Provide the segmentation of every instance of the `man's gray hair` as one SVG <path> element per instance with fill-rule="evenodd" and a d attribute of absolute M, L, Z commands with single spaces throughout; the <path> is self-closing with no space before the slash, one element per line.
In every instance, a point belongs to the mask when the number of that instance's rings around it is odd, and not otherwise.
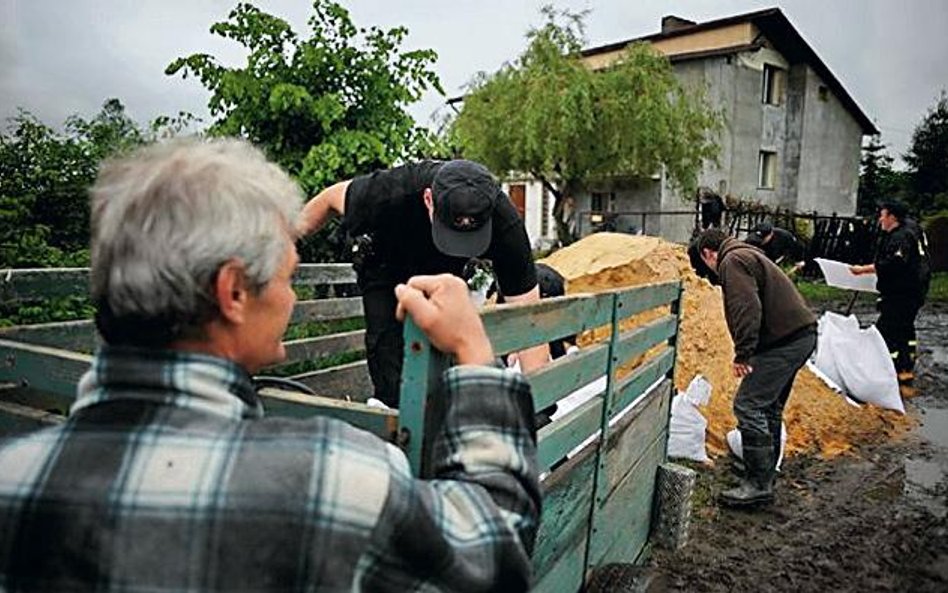
<path fill-rule="evenodd" d="M 191 139 L 154 144 L 103 165 L 91 193 L 92 256 L 91 295 L 98 308 L 97 325 L 107 343 L 162 347 L 175 339 L 202 337 L 204 325 L 219 313 L 213 287 L 220 267 L 230 260 L 241 261 L 249 290 L 259 292 L 273 277 L 286 254 L 303 197 L 297 183 L 249 143 L 234 139 L 199 140 Z"/>

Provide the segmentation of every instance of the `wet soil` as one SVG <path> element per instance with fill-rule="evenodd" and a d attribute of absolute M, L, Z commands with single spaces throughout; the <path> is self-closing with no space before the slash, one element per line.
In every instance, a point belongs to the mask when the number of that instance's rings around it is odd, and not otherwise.
<path fill-rule="evenodd" d="M 775 504 L 753 512 L 722 509 L 714 501 L 719 492 L 735 484 L 726 458 L 719 458 L 712 468 L 698 466 L 698 482 L 688 543 L 680 551 L 654 550 L 648 563 L 658 578 L 656 589 L 687 592 L 790 591 L 795 592 L 948 591 L 948 306 L 944 302 L 925 305 L 917 320 L 920 348 L 916 385 L 919 394 L 906 400 L 906 410 L 918 420 L 918 427 L 897 440 L 858 446 L 852 453 L 829 460 L 814 456 L 795 456 L 786 460 L 777 482 Z M 868 296 L 856 303 L 855 313 L 865 325 L 876 319 Z M 817 304 L 816 310 L 846 311 L 847 302 Z"/>

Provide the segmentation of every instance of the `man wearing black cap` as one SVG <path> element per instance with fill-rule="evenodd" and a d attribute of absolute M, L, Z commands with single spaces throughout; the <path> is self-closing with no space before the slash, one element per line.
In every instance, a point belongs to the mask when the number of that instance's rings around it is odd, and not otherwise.
<path fill-rule="evenodd" d="M 769 259 L 779 265 L 790 262 L 799 268 L 803 266 L 805 255 L 805 247 L 793 233 L 778 227 L 774 227 L 772 223 L 764 221 L 757 224 L 752 232 L 747 235 L 745 242 L 762 249 Z"/>
<path fill-rule="evenodd" d="M 362 294 L 366 327 L 366 347 L 369 369 L 375 389 L 375 397 L 390 406 L 397 406 L 403 353 L 402 324 L 395 319 L 396 300 L 393 287 L 414 275 L 448 273 L 461 276 L 468 259 L 477 257 L 491 260 L 500 288 L 507 302 L 539 301 L 536 272 L 526 231 L 514 205 L 485 167 L 471 160 L 423 161 L 365 175 L 330 186 L 311 199 L 304 208 L 297 223 L 297 229 L 303 237 L 321 228 L 331 216 L 340 215 L 353 242 L 353 260 Z M 542 346 L 520 353 L 522 369 L 528 371 L 543 365 L 548 359 L 548 348 Z"/>
<path fill-rule="evenodd" d="M 909 388 L 914 380 L 914 367 L 917 354 L 915 319 L 924 302 L 929 288 L 930 274 L 924 237 L 920 229 L 907 218 L 907 208 L 900 201 L 888 200 L 880 204 L 878 221 L 882 234 L 873 264 L 851 266 L 850 270 L 857 275 L 871 273 L 877 273 L 876 287 L 879 293 L 877 306 L 880 313 L 876 326 L 885 340 L 893 359 L 900 384 Z M 912 390 L 903 389 L 903 394 L 910 394 Z"/>

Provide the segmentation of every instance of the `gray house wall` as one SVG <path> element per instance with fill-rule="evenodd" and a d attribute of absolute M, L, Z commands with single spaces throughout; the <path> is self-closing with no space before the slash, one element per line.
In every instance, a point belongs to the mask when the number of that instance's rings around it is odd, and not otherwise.
<path fill-rule="evenodd" d="M 673 64 L 676 77 L 686 87 L 704 89 L 709 102 L 724 115 L 725 125 L 718 139 L 720 151 L 717 163 L 707 163 L 699 174 L 698 185 L 738 198 L 754 200 L 766 205 L 796 210 L 849 215 L 855 213 L 862 134 L 862 127 L 831 90 L 819 91 L 825 84 L 808 64 L 789 64 L 778 51 L 765 47 L 754 51 L 682 61 Z M 662 174 L 661 180 L 648 183 L 603 184 L 590 188 L 590 193 L 615 191 L 614 211 L 643 210 L 681 211 L 695 209 L 693 196 L 682 196 Z M 646 221 L 645 232 L 676 241 L 687 241 L 691 234 L 695 220 L 687 216 L 652 216 Z M 763 71 L 766 63 L 785 69 L 786 74 L 783 95 L 779 104 L 773 105 L 762 102 Z M 762 150 L 776 153 L 777 169 L 774 188 L 759 188 L 759 159 Z M 579 210 L 590 210 L 590 195 L 580 197 Z"/>
<path fill-rule="evenodd" d="M 862 136 L 861 128 L 832 92 L 826 91 L 822 99 L 819 88 L 825 84 L 811 68 L 806 67 L 805 106 L 803 110 L 803 128 L 796 209 L 803 211 L 815 210 L 828 214 L 834 212 L 843 215 L 855 215 Z"/>

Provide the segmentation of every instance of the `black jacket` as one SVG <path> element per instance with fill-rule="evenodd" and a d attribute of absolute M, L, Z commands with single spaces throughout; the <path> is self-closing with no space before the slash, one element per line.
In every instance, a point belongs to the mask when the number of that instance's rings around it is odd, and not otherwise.
<path fill-rule="evenodd" d="M 883 298 L 923 298 L 927 289 L 926 273 L 922 265 L 923 255 L 920 249 L 918 239 L 909 226 L 901 224 L 894 229 L 883 233 L 874 261 L 877 277 L 877 289 Z"/>

